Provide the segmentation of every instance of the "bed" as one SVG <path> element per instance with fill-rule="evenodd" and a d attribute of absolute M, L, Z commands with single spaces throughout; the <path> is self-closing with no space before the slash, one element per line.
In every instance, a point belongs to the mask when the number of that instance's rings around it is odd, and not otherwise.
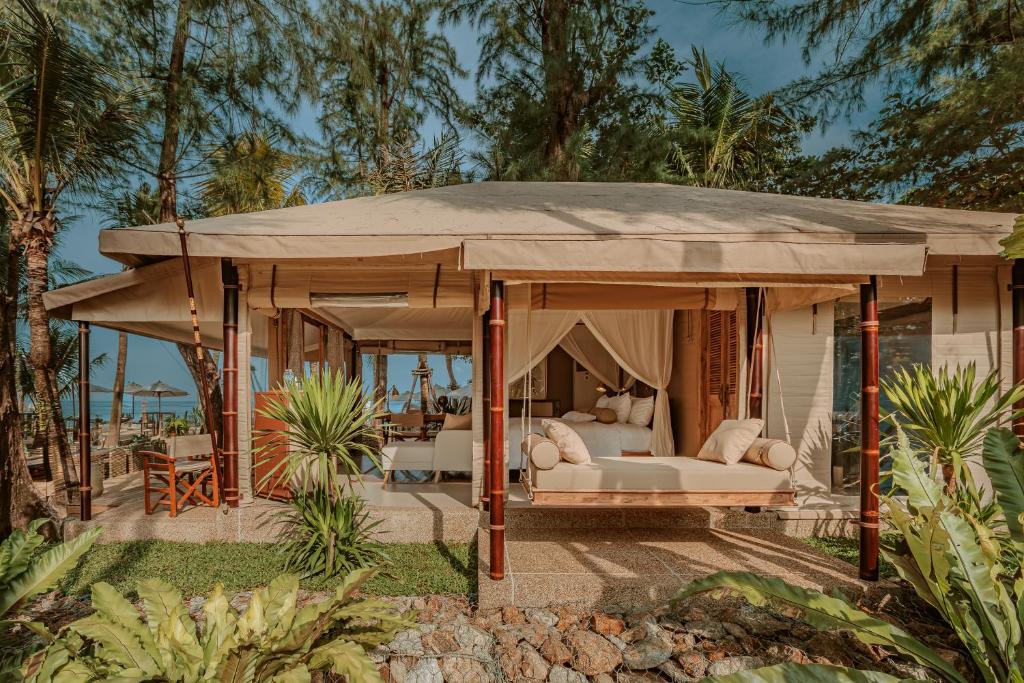
<path fill-rule="evenodd" d="M 542 470 L 530 464 L 530 476 L 526 483 L 535 505 L 591 506 L 595 507 L 628 506 L 642 507 L 663 506 L 677 507 L 700 506 L 795 506 L 795 494 L 788 470 L 782 471 L 746 462 L 730 465 L 680 456 L 676 457 L 640 457 L 636 458 L 604 457 L 594 458 L 591 463 L 575 465 L 562 461 L 552 469 Z"/>
<path fill-rule="evenodd" d="M 650 428 L 627 423 L 618 423 L 606 424 L 595 421 L 587 422 L 567 422 L 581 437 L 590 453 L 592 458 L 620 457 L 624 451 L 645 452 L 650 450 L 652 432 Z M 511 417 L 508 422 L 509 444 L 509 468 L 520 469 L 525 466 L 525 460 L 520 448 L 523 436 L 522 431 L 522 420 Z M 544 433 L 541 423 L 543 418 L 531 418 L 527 433 Z"/>

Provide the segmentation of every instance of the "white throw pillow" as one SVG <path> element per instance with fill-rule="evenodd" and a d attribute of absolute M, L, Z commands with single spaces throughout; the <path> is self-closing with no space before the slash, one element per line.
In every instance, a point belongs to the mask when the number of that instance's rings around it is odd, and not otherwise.
<path fill-rule="evenodd" d="M 635 398 L 632 400 L 628 423 L 645 427 L 651 422 L 653 416 L 655 401 L 654 397 L 648 397 L 644 398 Z"/>
<path fill-rule="evenodd" d="M 590 422 L 597 419 L 596 415 L 589 413 L 577 411 L 570 411 L 562 416 L 562 419 L 568 422 Z"/>
<path fill-rule="evenodd" d="M 552 419 L 546 419 L 541 422 L 546 436 L 556 444 L 562 459 L 572 464 L 587 464 L 591 462 L 590 453 L 582 439 L 574 429 L 564 422 Z"/>
<path fill-rule="evenodd" d="M 628 421 L 630 415 L 631 405 L 631 397 L 627 394 L 624 394 L 616 396 L 610 397 L 608 402 L 607 407 L 615 411 L 616 415 L 616 421 L 620 423 L 624 423 Z"/>
<path fill-rule="evenodd" d="M 534 467 L 541 470 L 551 470 L 560 462 L 560 452 L 557 445 L 550 439 L 540 434 L 532 433 L 526 436 L 522 442 L 521 449 L 529 458 Z"/>
<path fill-rule="evenodd" d="M 602 394 L 597 400 L 594 407 L 597 408 L 607 408 L 611 397 L 606 394 Z"/>
<path fill-rule="evenodd" d="M 698 459 L 723 463 L 729 465 L 735 464 L 741 461 L 745 453 L 750 447 L 761 432 L 764 426 L 764 421 L 759 419 L 748 419 L 746 420 L 723 420 L 708 438 L 697 455 Z"/>

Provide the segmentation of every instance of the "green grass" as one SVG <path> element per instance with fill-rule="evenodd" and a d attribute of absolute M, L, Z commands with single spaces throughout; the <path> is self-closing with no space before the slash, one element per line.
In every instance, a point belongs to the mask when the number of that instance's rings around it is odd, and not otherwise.
<path fill-rule="evenodd" d="M 859 542 L 857 538 L 834 537 L 803 538 L 807 544 L 819 551 L 856 566 L 859 564 Z M 894 566 L 880 556 L 879 565 L 879 573 L 882 578 L 889 578 L 898 576 Z"/>
<path fill-rule="evenodd" d="M 96 545 L 61 582 L 60 590 L 69 595 L 88 595 L 92 583 L 106 581 L 134 600 L 136 584 L 144 578 L 160 578 L 172 584 L 187 597 L 207 593 L 220 581 L 228 591 L 247 590 L 268 584 L 273 578 L 284 571 L 284 560 L 277 546 L 270 544 L 216 542 L 197 544 L 153 540 Z M 391 561 L 384 571 L 365 586 L 368 593 L 383 596 L 474 593 L 476 588 L 476 547 L 471 544 L 436 544 L 391 544 L 384 546 Z M 341 577 L 329 580 L 317 579 L 303 581 L 303 587 L 315 590 L 328 589 L 340 583 Z"/>

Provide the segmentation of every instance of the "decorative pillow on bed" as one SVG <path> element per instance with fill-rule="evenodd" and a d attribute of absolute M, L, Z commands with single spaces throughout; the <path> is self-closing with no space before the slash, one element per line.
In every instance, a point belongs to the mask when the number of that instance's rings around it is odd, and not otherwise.
<path fill-rule="evenodd" d="M 568 422 L 590 422 L 597 419 L 595 414 L 577 411 L 569 411 L 563 415 L 561 419 Z"/>
<path fill-rule="evenodd" d="M 472 417 L 470 414 L 460 415 L 450 414 L 445 414 L 442 430 L 468 430 L 472 429 Z"/>
<path fill-rule="evenodd" d="M 643 427 L 647 427 L 653 418 L 655 397 L 647 397 L 645 398 L 632 398 L 630 413 L 628 417 L 628 423 Z"/>
<path fill-rule="evenodd" d="M 544 419 L 541 424 L 547 437 L 553 441 L 557 446 L 562 459 L 572 464 L 587 464 L 591 462 L 591 457 L 587 447 L 577 432 L 565 422 L 551 419 Z"/>
<path fill-rule="evenodd" d="M 605 424 L 612 424 L 616 422 L 617 418 L 615 411 L 607 407 L 596 407 L 591 410 L 591 414 L 593 414 L 598 422 Z"/>
<path fill-rule="evenodd" d="M 742 460 L 781 471 L 787 470 L 795 463 L 797 456 L 795 449 L 787 442 L 775 439 L 756 438 L 743 455 Z"/>
<path fill-rule="evenodd" d="M 628 394 L 621 394 L 621 395 L 610 397 L 607 407 L 615 411 L 617 422 L 624 423 L 628 421 L 630 414 L 632 400 Z"/>
<path fill-rule="evenodd" d="M 611 396 L 604 394 L 598 398 L 595 404 L 595 408 L 608 408 Z"/>
<path fill-rule="evenodd" d="M 524 438 L 521 444 L 521 449 L 529 458 L 531 462 L 538 470 L 549 470 L 555 467 L 560 460 L 560 452 L 556 443 L 543 435 L 535 433 L 531 433 Z"/>
<path fill-rule="evenodd" d="M 761 432 L 764 426 L 764 421 L 759 419 L 748 419 L 746 420 L 723 420 L 719 426 L 715 429 L 701 448 L 697 456 L 698 459 L 723 463 L 729 465 L 735 464 L 741 461 L 745 453 L 750 447 Z"/>

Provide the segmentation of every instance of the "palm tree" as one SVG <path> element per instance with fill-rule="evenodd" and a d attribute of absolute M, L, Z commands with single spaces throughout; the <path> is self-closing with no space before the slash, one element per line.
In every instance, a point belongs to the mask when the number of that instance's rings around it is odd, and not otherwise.
<path fill-rule="evenodd" d="M 115 75 L 75 41 L 75 36 L 61 20 L 41 10 L 29 0 L 19 0 L 0 18 L 0 44 L 4 45 L 0 68 L 0 193 L 10 216 L 11 241 L 24 254 L 27 277 L 27 307 L 36 409 L 45 418 L 50 446 L 57 503 L 67 503 L 66 485 L 74 476 L 60 407 L 56 361 L 43 295 L 50 281 L 50 255 L 59 227 L 59 201 L 66 191 L 88 191 L 120 170 L 118 162 L 136 134 L 133 106 L 136 94 L 120 86 Z"/>
<path fill-rule="evenodd" d="M 665 132 L 671 143 L 671 151 L 667 162 L 668 170 L 679 182 L 696 186 L 737 189 L 763 189 L 763 184 L 783 168 L 783 163 L 797 151 L 797 134 L 801 129 L 800 125 L 769 96 L 754 98 L 744 92 L 736 78 L 727 71 L 722 64 L 712 64 L 704 51 L 693 47 L 692 63 L 696 82 L 677 85 L 670 94 L 669 117 Z"/>

